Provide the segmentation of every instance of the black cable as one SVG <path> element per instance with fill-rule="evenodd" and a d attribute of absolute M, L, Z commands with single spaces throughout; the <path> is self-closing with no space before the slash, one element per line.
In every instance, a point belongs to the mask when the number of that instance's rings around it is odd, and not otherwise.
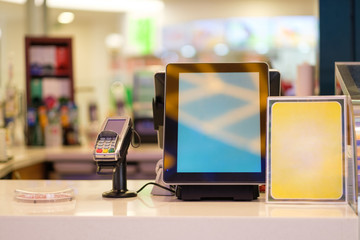
<path fill-rule="evenodd" d="M 132 147 L 136 148 L 140 147 L 141 143 L 141 138 L 137 131 L 134 129 L 132 129 L 132 138 L 135 139 L 134 136 L 135 135 L 137 136 L 138 140 L 139 141 L 137 145 L 136 146 L 132 140 L 131 143 Z"/>
<path fill-rule="evenodd" d="M 157 183 L 153 182 L 149 182 L 147 183 L 139 189 L 136 193 L 138 193 L 142 191 L 146 186 L 150 185 L 154 185 L 161 188 L 169 191 L 173 193 L 175 193 L 175 191 L 173 189 L 165 187 Z"/>

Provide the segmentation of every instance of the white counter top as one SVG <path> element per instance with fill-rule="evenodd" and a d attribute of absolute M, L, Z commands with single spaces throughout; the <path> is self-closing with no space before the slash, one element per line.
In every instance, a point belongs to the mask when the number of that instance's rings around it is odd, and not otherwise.
<path fill-rule="evenodd" d="M 144 189 L 136 198 L 122 199 L 106 199 L 101 196 L 102 192 L 110 190 L 112 184 L 111 180 L 82 181 L 57 181 L 39 180 L 35 181 L 13 180 L 0 180 L 0 231 L 2 239 L 169 239 L 254 239 L 301 240 L 305 239 L 348 240 L 358 240 L 359 231 L 358 227 L 359 221 L 358 217 L 348 205 L 290 205 L 266 204 L 262 195 L 260 199 L 251 202 L 213 201 L 186 202 L 177 200 L 174 196 L 151 196 L 151 186 Z M 75 199 L 69 202 L 47 203 L 34 203 L 20 202 L 14 199 L 14 189 L 23 189 L 31 187 L 54 186 L 71 186 L 75 191 Z M 128 181 L 128 189 L 137 190 L 148 181 Z"/>

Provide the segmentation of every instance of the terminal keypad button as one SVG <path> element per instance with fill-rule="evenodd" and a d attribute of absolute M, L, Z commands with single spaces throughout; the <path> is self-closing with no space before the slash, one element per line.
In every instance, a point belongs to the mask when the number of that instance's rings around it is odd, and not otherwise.
<path fill-rule="evenodd" d="M 96 145 L 96 153 L 113 153 L 115 152 L 116 138 L 103 137 L 101 138 L 100 138 Z"/>

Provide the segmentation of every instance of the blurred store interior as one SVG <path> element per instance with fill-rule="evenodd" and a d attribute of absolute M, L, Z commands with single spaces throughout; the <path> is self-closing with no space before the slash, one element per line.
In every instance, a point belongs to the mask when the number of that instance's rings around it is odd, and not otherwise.
<path fill-rule="evenodd" d="M 28 129 L 30 108 L 39 108 L 26 94 L 37 89 L 27 89 L 25 37 L 36 37 L 70 38 L 72 42 L 72 88 L 73 100 L 70 108 L 58 110 L 57 114 L 68 114 L 76 126 L 74 142 L 67 142 L 91 149 L 102 121 L 108 116 L 129 115 L 133 117 L 146 119 L 152 117 L 152 108 L 151 101 L 154 91 L 153 79 L 154 73 L 165 70 L 166 64 L 172 62 L 224 62 L 265 61 L 273 68 L 281 71 L 282 95 L 295 95 L 298 72 L 301 66 L 311 67 L 313 73 L 313 93 L 318 94 L 319 4 L 317 0 L 271 0 L 267 1 L 233 0 L 193 0 L 105 0 L 72 1 L 56 0 L 8 0 L 0 2 L 0 127 L 7 127 L 7 143 L 10 149 L 13 146 L 40 145 L 46 147 L 52 147 L 63 143 L 41 141 L 32 139 L 29 144 L 29 133 Z M 57 92 L 57 85 L 48 80 L 47 92 Z M 41 104 L 56 106 L 62 100 L 55 98 Z M 151 124 L 145 122 L 142 127 L 147 131 L 153 131 Z M 42 95 L 47 90 L 43 84 Z M 148 141 L 155 144 L 157 139 Z M 47 121 L 52 120 L 47 115 Z"/>

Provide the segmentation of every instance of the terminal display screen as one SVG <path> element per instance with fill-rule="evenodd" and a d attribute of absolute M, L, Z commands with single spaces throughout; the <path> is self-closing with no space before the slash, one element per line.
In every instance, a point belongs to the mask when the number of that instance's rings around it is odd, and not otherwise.
<path fill-rule="evenodd" d="M 200 64 L 169 64 L 166 70 L 164 154 L 164 181 L 170 183 L 260 183 L 265 182 L 265 157 L 266 99 L 268 95 L 268 66 L 264 63 Z"/>
<path fill-rule="evenodd" d="M 260 119 L 259 76 L 259 72 L 223 72 L 215 73 L 207 72 L 205 73 L 181 73 L 179 76 L 179 103 L 178 126 L 177 172 L 261 172 Z"/>
<path fill-rule="evenodd" d="M 116 132 L 118 134 L 120 134 L 121 133 L 125 123 L 126 119 L 109 119 L 107 122 L 105 127 L 104 130 Z"/>

